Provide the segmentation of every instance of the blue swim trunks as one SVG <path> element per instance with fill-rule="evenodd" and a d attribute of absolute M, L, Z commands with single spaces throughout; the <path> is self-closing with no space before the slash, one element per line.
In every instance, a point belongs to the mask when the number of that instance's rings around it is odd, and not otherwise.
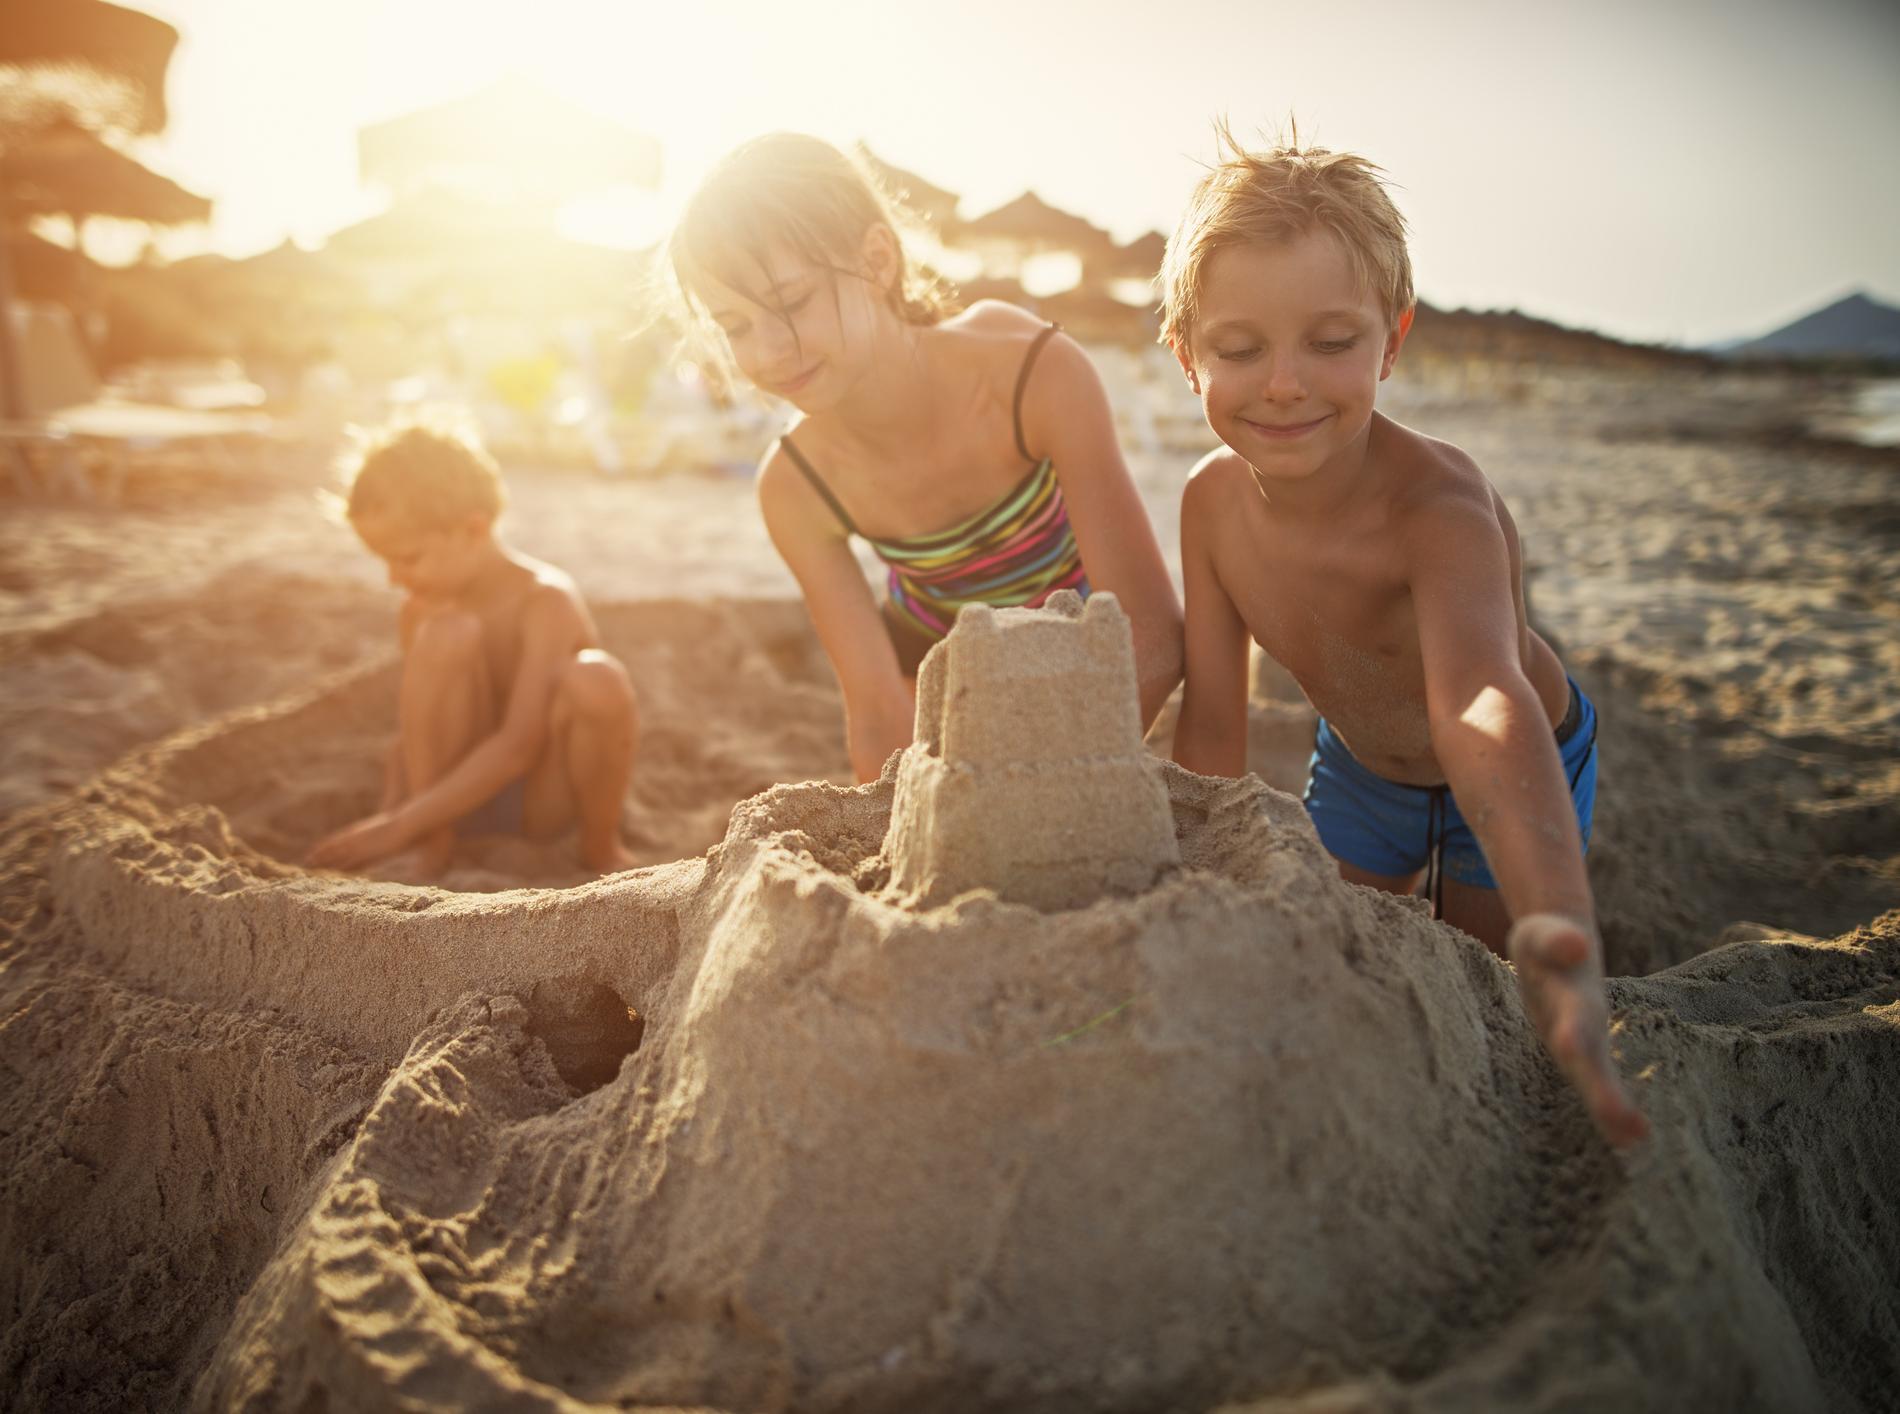
<path fill-rule="evenodd" d="M 525 777 L 517 777 L 500 788 L 488 799 L 457 820 L 453 828 L 458 837 L 467 838 L 485 835 L 521 835 L 525 828 Z"/>
<path fill-rule="evenodd" d="M 1334 857 L 1369 872 L 1398 878 L 1428 867 L 1436 852 L 1439 878 L 1491 890 L 1498 887 L 1475 836 L 1463 818 L 1448 787 L 1424 787 L 1391 782 L 1356 761 L 1323 718 L 1319 722 L 1303 801 L 1323 844 Z M 1597 718 L 1594 706 L 1572 678 L 1569 709 L 1555 733 L 1584 845 L 1589 844 L 1597 776 Z"/>

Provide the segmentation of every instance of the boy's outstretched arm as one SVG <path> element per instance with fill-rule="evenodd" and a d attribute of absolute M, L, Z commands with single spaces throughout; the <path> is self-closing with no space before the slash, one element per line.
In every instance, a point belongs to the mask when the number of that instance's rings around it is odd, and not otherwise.
<path fill-rule="evenodd" d="M 1247 740 L 1248 629 L 1218 576 L 1212 553 L 1212 532 L 1221 512 L 1215 478 L 1199 469 L 1184 488 L 1180 517 L 1181 557 L 1185 595 L 1185 687 L 1173 745 L 1173 759 L 1184 768 L 1204 774 L 1237 777 L 1246 772 Z"/>
<path fill-rule="evenodd" d="M 310 850 L 307 862 L 318 867 L 354 869 L 393 853 L 462 817 L 532 768 L 548 741 L 553 700 L 561 675 L 587 634 L 574 601 L 556 588 L 537 588 L 523 612 L 521 654 L 502 724 L 435 783 L 397 805 L 327 836 Z"/>
<path fill-rule="evenodd" d="M 1647 1132 L 1646 1122 L 1624 1093 L 1609 1052 L 1600 942 L 1577 823 L 1558 749 L 1541 702 L 1524 671 L 1508 547 L 1492 506 L 1475 496 L 1443 502 L 1419 514 L 1407 535 L 1408 574 L 1418 629 L 1433 750 L 1462 812 L 1477 837 L 1514 922 L 1508 945 L 1528 1011 L 1553 1057 L 1584 1100 L 1600 1132 L 1615 1146 L 1627 1145 Z"/>

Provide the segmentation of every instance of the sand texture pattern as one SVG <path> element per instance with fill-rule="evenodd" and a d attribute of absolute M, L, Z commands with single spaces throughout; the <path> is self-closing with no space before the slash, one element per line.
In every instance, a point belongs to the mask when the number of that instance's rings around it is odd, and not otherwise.
<path fill-rule="evenodd" d="M 1619 1060 L 1656 1133 L 1626 1158 L 1607 1154 L 1527 1027 L 1508 967 L 1406 903 L 1341 885 L 1297 807 L 1314 716 L 1270 661 L 1257 662 L 1246 783 L 1208 780 L 1138 758 L 1099 688 L 1116 650 L 1039 627 L 1054 675 L 1014 662 L 1015 620 L 997 616 L 994 668 L 939 676 L 938 744 L 851 788 L 837 685 L 742 482 L 676 477 L 634 485 L 552 474 L 511 477 L 515 543 L 575 571 L 641 694 L 644 748 L 622 822 L 644 870 L 591 882 L 561 842 L 467 841 L 440 888 L 303 871 L 309 843 L 372 806 L 392 712 L 394 599 L 346 530 L 312 513 L 308 486 L 267 482 L 216 503 L 165 495 L 111 509 L 9 502 L 0 539 L 0 1390 L 7 1409 L 1225 1409 L 1256 1411 L 1892 1409 L 1900 1361 L 1894 1075 L 1900 1023 L 1900 676 L 1893 454 L 1849 454 L 1760 426 L 1800 398 L 1762 380 L 1536 378 L 1529 365 L 1437 385 L 1394 379 L 1381 405 L 1473 451 L 1519 518 L 1538 620 L 1601 709 L 1602 792 L 1589 864 L 1604 926 Z M 1137 483 L 1167 545 L 1186 460 L 1135 458 Z M 967 809 L 975 777 L 1013 802 L 989 818 Z M 1065 832 L 1079 819 L 1121 830 L 1115 849 Z"/>
<path fill-rule="evenodd" d="M 1296 801 L 1254 780 L 1220 781 L 1146 762 L 1167 801 L 1172 859 L 1131 842 L 1146 883 L 1021 903 L 979 886 L 924 903 L 896 883 L 895 864 L 938 795 L 904 786 L 929 736 L 869 786 L 781 785 L 743 802 L 705 855 L 569 889 L 475 895 L 310 877 L 247 842 L 208 786 L 229 792 L 295 739 L 381 714 L 388 683 L 373 669 L 303 703 L 247 713 L 137 755 L 11 839 L 12 860 L 36 851 L 85 978 L 32 991 L 0 1037 L 10 1072 L 63 1045 L 87 1053 L 60 1103 L 7 1099 L 9 1370 L 33 1401 L 54 1403 L 116 1360 L 115 1397 L 204 1408 L 1142 1409 L 1216 1407 L 1409 1409 L 1675 1407 L 1673 1388 L 1730 1408 L 1880 1408 L 1900 1345 L 1900 1222 L 1883 1192 L 1900 1154 L 1886 1083 L 1900 1057 L 1900 913 L 1834 942 L 1763 935 L 1652 978 L 1612 982 L 1620 1055 L 1657 1132 L 1632 1158 L 1610 1157 L 1538 1047 L 1507 967 L 1411 902 L 1341 884 Z M 976 636 L 983 670 L 941 675 L 945 723 L 1012 722 L 1011 768 L 1069 759 L 1075 740 L 1020 707 L 1049 688 L 1047 635 L 1125 626 L 1108 602 L 1091 614 L 958 628 L 938 667 Z M 1041 792 L 1069 794 L 1057 770 L 992 823 L 1032 861 Z M 107 1251 L 116 1240 L 147 1256 L 126 1270 L 74 1272 L 54 1221 Z M 145 1379 L 90 1333 L 115 1320 L 170 1356 Z M 1130 677 L 1124 736 L 1092 743 L 1111 759 L 1139 758 Z M 1142 810 L 1141 773 L 1090 808 Z M 1107 635 L 1077 653 L 1081 682 L 1115 652 Z"/>

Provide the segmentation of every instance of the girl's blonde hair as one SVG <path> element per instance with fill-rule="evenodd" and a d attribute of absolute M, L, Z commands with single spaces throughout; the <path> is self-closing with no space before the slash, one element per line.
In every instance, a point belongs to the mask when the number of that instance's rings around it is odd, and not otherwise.
<path fill-rule="evenodd" d="M 689 328 L 703 332 L 704 320 L 692 293 L 696 280 L 708 275 L 791 321 L 767 282 L 769 249 L 778 245 L 833 275 L 859 277 L 858 262 L 866 232 L 879 225 L 891 232 L 898 250 L 898 275 L 887 295 L 893 309 L 908 323 L 930 326 L 951 315 L 958 307 L 950 286 L 906 248 L 904 233 L 920 224 L 866 167 L 821 139 L 778 131 L 746 141 L 713 166 L 689 201 L 665 248 L 665 260 Z"/>
<path fill-rule="evenodd" d="M 1358 156 L 1300 144 L 1297 126 L 1263 154 L 1246 151 L 1223 120 L 1215 125 L 1220 159 L 1198 183 L 1167 247 L 1160 273 L 1162 343 L 1184 345 L 1195 322 L 1197 297 L 1207 261 L 1224 246 L 1275 243 L 1318 229 L 1333 234 L 1345 249 L 1361 287 L 1376 293 L 1388 319 L 1394 322 L 1416 302 L 1404 220 L 1389 197 L 1381 168 Z"/>

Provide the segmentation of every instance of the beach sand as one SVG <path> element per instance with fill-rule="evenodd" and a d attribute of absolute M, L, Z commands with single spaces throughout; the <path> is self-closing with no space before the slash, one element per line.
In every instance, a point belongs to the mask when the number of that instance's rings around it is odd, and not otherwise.
<path fill-rule="evenodd" d="M 1471 449 L 1513 505 L 1530 559 L 1533 609 L 1602 710 L 1602 793 L 1592 851 L 1621 1063 L 1656 1130 L 1637 1152 L 1613 1158 L 1541 1053 L 1504 965 L 1409 902 L 1341 885 L 1297 806 L 1313 717 L 1269 662 L 1257 666 L 1250 761 L 1260 780 L 1217 782 L 1162 765 L 1130 739 L 1089 748 L 1003 665 L 942 698 L 943 743 L 851 788 L 835 684 L 741 483 L 515 476 L 514 539 L 575 572 L 641 692 L 645 744 L 624 821 L 643 870 L 587 882 L 562 847 L 474 841 L 439 889 L 306 873 L 295 862 L 314 838 L 371 806 L 393 692 L 392 593 L 302 484 L 107 509 L 15 505 L 0 526 L 0 722 L 10 742 L 0 840 L 0 1377 L 18 1407 L 1154 1409 L 1883 1408 L 1900 1358 L 1900 1221 L 1884 1194 L 1900 1145 L 1886 1082 L 1900 1050 L 1900 655 L 1895 460 L 1777 439 L 1749 419 L 1761 390 L 1744 383 L 1490 380 L 1475 374 L 1399 387 L 1391 411 Z M 1136 465 L 1166 545 L 1185 455 Z M 944 829 L 964 800 L 1013 791 L 993 839 Z M 956 873 L 985 848 L 1029 881 L 976 888 Z M 1065 841 L 1055 800 L 1077 821 L 1127 819 L 1107 859 L 1100 830 Z M 1067 667 L 1103 672 L 1097 646 Z"/>

